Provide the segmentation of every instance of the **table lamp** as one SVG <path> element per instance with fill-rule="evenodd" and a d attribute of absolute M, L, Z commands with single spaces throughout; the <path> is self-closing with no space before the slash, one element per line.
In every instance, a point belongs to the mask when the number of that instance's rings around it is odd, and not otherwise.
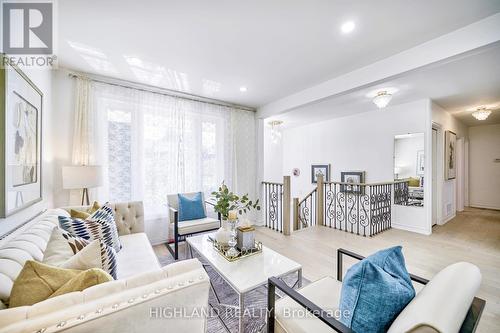
<path fill-rule="evenodd" d="M 66 189 L 83 189 L 82 195 L 82 199 L 81 203 L 83 206 L 85 201 L 86 205 L 90 205 L 88 189 L 98 187 L 102 185 L 102 167 L 100 166 L 80 165 L 82 166 L 65 166 L 62 168 L 63 188 Z"/>

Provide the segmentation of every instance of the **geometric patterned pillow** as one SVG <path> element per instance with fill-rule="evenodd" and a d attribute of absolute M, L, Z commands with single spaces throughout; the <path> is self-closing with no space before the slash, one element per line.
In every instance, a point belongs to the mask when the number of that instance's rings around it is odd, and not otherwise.
<path fill-rule="evenodd" d="M 106 204 L 84 220 L 63 216 L 59 216 L 59 224 L 61 228 L 76 236 L 89 240 L 101 239 L 106 245 L 113 247 L 116 252 L 120 250 L 121 246 L 115 221 L 113 209 Z"/>
<path fill-rule="evenodd" d="M 83 248 L 91 243 L 91 241 L 77 236 L 75 236 L 64 230 L 60 229 L 59 230 L 61 231 L 62 235 L 67 241 L 70 247 L 73 252 L 73 254 L 75 254 L 83 249 Z"/>

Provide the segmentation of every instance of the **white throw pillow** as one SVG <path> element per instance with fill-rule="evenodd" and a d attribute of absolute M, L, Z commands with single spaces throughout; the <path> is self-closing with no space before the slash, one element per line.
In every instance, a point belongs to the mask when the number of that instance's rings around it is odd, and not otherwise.
<path fill-rule="evenodd" d="M 107 272 L 115 279 L 117 278 L 116 273 L 117 264 L 116 251 L 111 247 L 106 245 L 102 240 L 96 239 L 82 249 L 59 267 L 73 269 L 84 270 L 92 268 L 100 268 Z"/>
<path fill-rule="evenodd" d="M 64 231 L 56 227 L 52 232 L 44 252 L 44 256 L 42 262 L 43 263 L 54 266 L 60 266 L 68 260 L 75 254 L 72 250 L 67 240 L 63 235 Z"/>

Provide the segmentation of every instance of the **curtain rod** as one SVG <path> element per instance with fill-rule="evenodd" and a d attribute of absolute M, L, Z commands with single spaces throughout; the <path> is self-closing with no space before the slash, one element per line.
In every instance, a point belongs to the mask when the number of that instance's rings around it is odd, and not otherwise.
<path fill-rule="evenodd" d="M 226 102 L 220 100 L 208 98 L 188 93 L 178 91 L 135 82 L 131 81 L 92 74 L 69 72 L 68 76 L 72 78 L 86 78 L 92 81 L 115 86 L 153 93 L 163 95 L 180 98 L 187 100 L 215 105 L 240 109 L 246 111 L 256 112 L 255 108 L 245 106 Z"/>

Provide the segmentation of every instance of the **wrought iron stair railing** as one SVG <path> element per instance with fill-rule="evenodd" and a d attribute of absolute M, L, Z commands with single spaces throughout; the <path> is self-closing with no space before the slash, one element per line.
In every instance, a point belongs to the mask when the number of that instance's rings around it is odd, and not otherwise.
<path fill-rule="evenodd" d="M 317 188 L 315 188 L 307 195 L 300 201 L 297 200 L 297 204 L 298 208 L 296 210 L 297 218 L 294 226 L 294 230 L 297 230 L 315 225 L 316 225 L 317 216 Z"/>
<path fill-rule="evenodd" d="M 283 179 L 283 183 L 271 182 L 262 181 L 263 187 L 262 200 L 264 207 L 264 220 L 265 226 L 273 230 L 277 231 L 286 235 L 290 234 L 291 201 L 290 186 L 290 177 L 286 175 Z"/>

